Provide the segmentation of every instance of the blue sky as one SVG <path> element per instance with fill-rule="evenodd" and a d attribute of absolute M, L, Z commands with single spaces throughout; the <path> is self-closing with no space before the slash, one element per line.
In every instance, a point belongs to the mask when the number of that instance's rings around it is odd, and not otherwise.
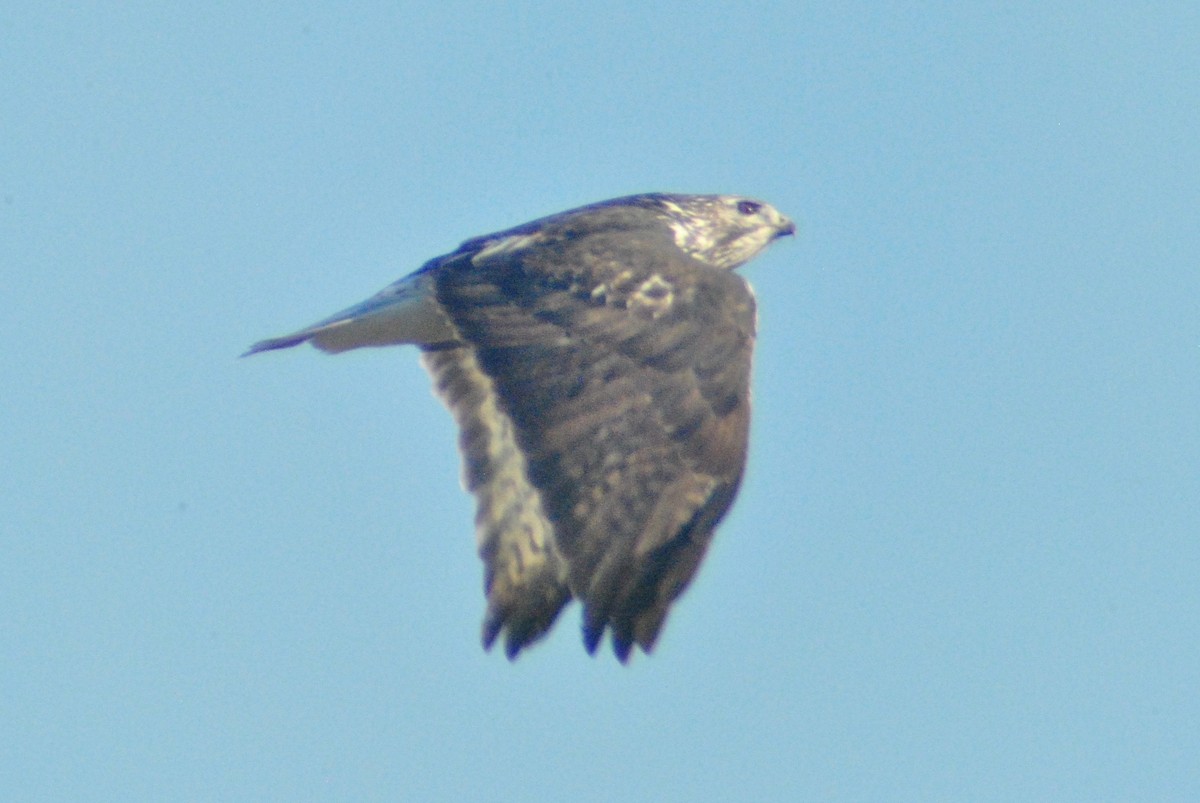
<path fill-rule="evenodd" d="M 0 287 L 7 311 L 0 319 L 0 789 L 6 799 L 845 800 L 1186 800 L 1200 798 L 1200 591 L 1200 320 L 1200 103 L 1200 11 L 1190 4 L 843 4 L 835 11 L 794 3 L 398 4 L 25 5 L 0 12 Z M 744 488 L 694 586 L 676 607 L 655 654 L 626 666 L 581 650 L 578 607 L 568 609 L 551 637 L 514 664 L 480 649 L 481 576 L 450 423 L 410 350 L 371 350 L 332 358 L 307 350 L 236 359 L 252 341 L 293 329 L 359 300 L 466 238 L 588 202 L 649 189 L 761 196 L 795 219 L 801 232 L 745 269 L 761 301 L 751 456 Z"/>

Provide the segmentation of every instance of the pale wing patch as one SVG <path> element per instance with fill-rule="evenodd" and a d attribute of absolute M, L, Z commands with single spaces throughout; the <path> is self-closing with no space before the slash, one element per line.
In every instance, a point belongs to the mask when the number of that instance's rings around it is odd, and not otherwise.
<path fill-rule="evenodd" d="M 567 567 L 555 544 L 553 527 L 545 511 L 540 493 L 529 481 L 526 461 L 517 444 L 512 420 L 500 409 L 493 381 L 483 373 L 470 347 L 462 347 L 424 352 L 421 360 L 433 377 L 436 390 L 456 418 L 460 431 L 464 483 L 477 500 L 476 528 L 479 553 L 484 561 L 488 610 L 483 629 L 484 644 L 489 648 L 501 629 L 507 629 L 506 652 L 513 658 L 520 648 L 545 634 L 570 596 L 566 586 Z"/>
<path fill-rule="evenodd" d="M 650 313 L 653 318 L 657 318 L 669 310 L 675 301 L 675 286 L 658 274 L 653 274 L 638 286 L 635 292 L 630 295 L 627 304 L 631 310 L 643 310 Z"/>
<path fill-rule="evenodd" d="M 528 248 L 542 241 L 544 237 L 540 232 L 531 234 L 513 235 L 489 242 L 480 249 L 471 259 L 472 264 L 477 266 L 497 256 L 508 255 Z"/>

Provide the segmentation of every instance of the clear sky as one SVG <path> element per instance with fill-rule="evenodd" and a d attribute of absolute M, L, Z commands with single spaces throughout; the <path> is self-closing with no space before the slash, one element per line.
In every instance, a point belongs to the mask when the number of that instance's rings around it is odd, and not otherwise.
<path fill-rule="evenodd" d="M 0 798 L 57 800 L 1182 800 L 1200 800 L 1200 7 L 1193 3 L 855 4 L 640 2 L 595 3 L 14 4 L 0 13 L 0 777 Z M 761 300 L 751 457 L 743 490 L 694 586 L 676 607 L 655 653 L 625 666 L 581 649 L 578 606 L 568 608 L 551 637 L 513 663 L 481 650 L 482 579 L 450 421 L 409 348 L 327 357 L 309 349 L 236 359 L 247 346 L 350 305 L 467 238 L 591 201 L 647 190 L 743 193 L 771 201 L 801 228 L 745 270 Z"/>

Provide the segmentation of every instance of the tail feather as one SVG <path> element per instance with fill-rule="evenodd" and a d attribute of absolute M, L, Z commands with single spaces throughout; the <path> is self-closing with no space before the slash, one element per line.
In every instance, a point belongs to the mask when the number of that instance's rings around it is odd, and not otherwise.
<path fill-rule="evenodd" d="M 288 348 L 308 341 L 325 352 L 335 353 L 362 347 L 414 344 L 428 346 L 456 340 L 457 335 L 435 297 L 429 279 L 421 273 L 393 285 L 369 299 L 299 331 L 255 343 L 243 356 L 271 350 Z"/>
<path fill-rule="evenodd" d="M 288 348 L 298 345 L 305 342 L 310 339 L 311 333 L 301 332 L 290 335 L 262 340 L 255 343 L 249 349 L 239 356 L 244 357 L 250 356 L 254 354 L 266 351 Z"/>

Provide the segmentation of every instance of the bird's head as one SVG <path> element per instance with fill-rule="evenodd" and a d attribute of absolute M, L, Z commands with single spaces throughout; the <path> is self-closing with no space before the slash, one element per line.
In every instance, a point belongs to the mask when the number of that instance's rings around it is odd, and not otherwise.
<path fill-rule="evenodd" d="M 746 197 L 727 195 L 659 195 L 656 199 L 667 218 L 679 248 L 701 262 L 723 269 L 734 269 L 753 258 L 775 239 L 795 233 L 795 224 L 767 203 Z"/>

